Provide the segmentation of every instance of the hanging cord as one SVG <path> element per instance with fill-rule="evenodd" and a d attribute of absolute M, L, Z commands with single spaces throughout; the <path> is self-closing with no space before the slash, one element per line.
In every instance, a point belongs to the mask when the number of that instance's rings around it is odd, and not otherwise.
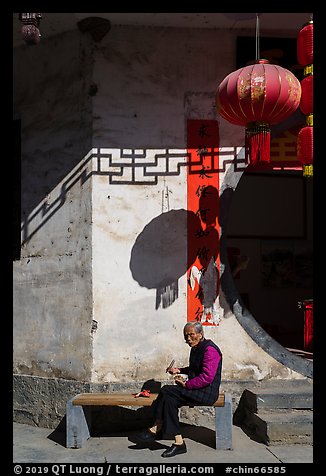
<path fill-rule="evenodd" d="M 256 15 L 256 63 L 260 58 L 260 53 L 259 36 L 259 16 L 257 12 Z"/>
<path fill-rule="evenodd" d="M 169 196 L 170 191 L 167 185 L 164 185 L 164 187 L 162 191 L 162 213 L 164 213 L 166 211 L 170 211 Z"/>

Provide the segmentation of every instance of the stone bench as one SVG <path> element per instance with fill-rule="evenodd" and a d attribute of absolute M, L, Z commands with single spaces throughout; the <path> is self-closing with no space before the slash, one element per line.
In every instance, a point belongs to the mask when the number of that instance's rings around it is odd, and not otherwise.
<path fill-rule="evenodd" d="M 66 411 L 66 448 L 81 448 L 90 437 L 91 407 L 96 406 L 151 406 L 158 394 L 153 393 L 148 397 L 139 397 L 135 398 L 133 395 L 124 393 L 80 393 L 68 400 Z M 215 407 L 215 433 L 216 449 L 232 450 L 232 399 L 230 393 L 221 393 L 215 403 L 209 407 Z M 195 404 L 189 402 L 186 406 L 192 408 L 197 407 L 208 407 L 207 405 Z"/>

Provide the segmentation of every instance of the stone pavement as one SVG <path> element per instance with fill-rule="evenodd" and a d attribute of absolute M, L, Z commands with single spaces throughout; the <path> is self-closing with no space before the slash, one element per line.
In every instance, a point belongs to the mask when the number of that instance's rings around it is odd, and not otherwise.
<path fill-rule="evenodd" d="M 104 436 L 90 438 L 82 449 L 65 449 L 65 433 L 48 429 L 31 426 L 25 424 L 13 423 L 13 463 L 92 463 L 127 463 L 135 464 L 162 463 L 201 463 L 205 464 L 214 463 L 269 463 L 273 464 L 290 463 L 313 463 L 313 446 L 308 444 L 300 444 L 269 446 L 251 440 L 239 427 L 233 426 L 233 450 L 214 450 L 214 431 L 208 428 L 186 424 L 181 428 L 189 451 L 185 454 L 166 459 L 161 457 L 161 453 L 172 444 L 172 440 L 161 440 L 144 447 L 136 443 L 134 437 L 135 431 L 111 434 Z"/>

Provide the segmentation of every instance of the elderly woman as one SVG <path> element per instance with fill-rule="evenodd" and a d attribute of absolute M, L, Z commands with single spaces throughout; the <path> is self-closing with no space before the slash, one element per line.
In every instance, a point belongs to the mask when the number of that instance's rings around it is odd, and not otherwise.
<path fill-rule="evenodd" d="M 169 457 L 188 452 L 180 430 L 179 413 L 179 408 L 191 402 L 207 405 L 211 405 L 218 399 L 221 378 L 222 360 L 222 354 L 219 348 L 214 342 L 209 339 L 205 339 L 202 324 L 199 322 L 195 321 L 186 323 L 183 330 L 185 342 L 191 347 L 189 359 L 189 366 L 181 368 L 173 367 L 166 369 L 172 375 L 183 373 L 188 374 L 188 379 L 185 381 L 181 378 L 176 377 L 175 381 L 178 385 L 164 385 L 161 389 L 157 398 L 152 405 L 155 420 L 152 426 L 141 433 L 138 437 L 141 441 L 149 441 L 152 439 L 158 439 L 164 434 L 175 438 L 173 445 L 162 453 L 162 457 Z"/>

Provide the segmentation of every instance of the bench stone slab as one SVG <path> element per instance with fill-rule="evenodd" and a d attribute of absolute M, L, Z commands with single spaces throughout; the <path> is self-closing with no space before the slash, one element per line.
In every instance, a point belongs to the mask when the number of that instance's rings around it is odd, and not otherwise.
<path fill-rule="evenodd" d="M 136 397 L 132 395 L 124 393 L 112 393 L 108 394 L 102 393 L 83 393 L 75 396 L 68 400 L 66 410 L 66 448 L 81 448 L 90 437 L 91 417 L 91 406 L 151 406 L 158 394 L 152 394 L 148 397 Z M 189 403 L 188 407 L 214 407 L 215 411 L 215 423 L 216 449 L 232 450 L 232 396 L 228 393 L 221 393 L 215 403 L 211 406 Z"/>

